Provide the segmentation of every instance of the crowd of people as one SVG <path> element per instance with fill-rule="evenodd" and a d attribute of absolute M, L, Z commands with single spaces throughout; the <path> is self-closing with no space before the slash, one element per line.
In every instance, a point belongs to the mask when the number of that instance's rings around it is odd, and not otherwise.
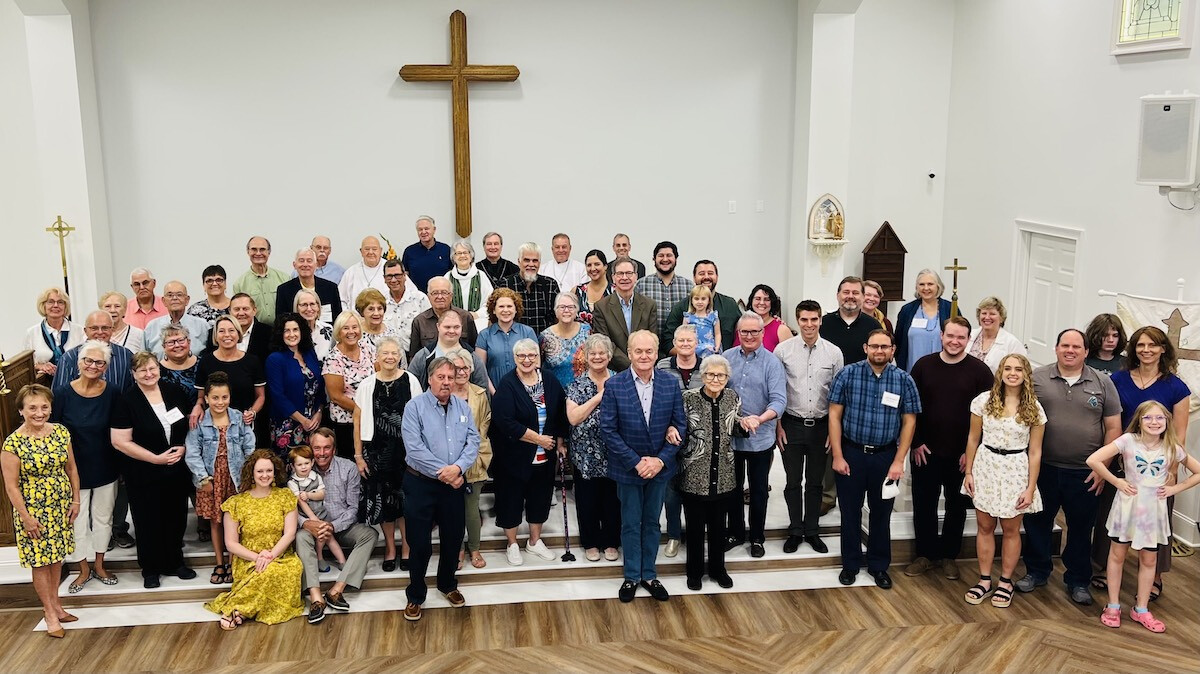
<path fill-rule="evenodd" d="M 1007 308 L 994 296 L 979 302 L 973 323 L 953 313 L 938 273 L 924 268 L 893 326 L 880 309 L 882 286 L 850 275 L 839 283 L 833 312 L 806 298 L 787 316 L 775 289 L 757 284 L 742 303 L 718 291 L 717 263 L 698 259 L 689 278 L 676 272 L 679 248 L 668 240 L 654 246 L 651 267 L 633 259 L 627 234 L 576 261 L 567 234 L 554 235 L 546 261 L 538 244 L 524 243 L 509 262 L 500 233 L 485 234 L 481 261 L 470 242 L 439 243 L 432 217 L 416 222 L 417 241 L 397 256 L 371 235 L 360 242 L 361 261 L 344 269 L 330 260 L 332 242 L 322 235 L 294 254 L 291 274 L 269 266 L 272 245 L 260 235 L 247 241 L 248 268 L 226 293 L 226 269 L 212 264 L 202 271 L 204 298 L 193 303 L 182 279 L 162 287 L 145 267 L 130 273 L 131 298 L 111 291 L 76 325 L 66 292 L 51 287 L 36 298 L 41 319 L 26 335 L 39 372 L 50 384 L 25 386 L 16 397 L 24 423 L 4 441 L 0 462 L 17 526 L 19 561 L 31 569 L 51 637 L 64 635 L 58 581 L 64 561 L 79 569 L 66 590 L 119 581 L 104 565 L 112 546 L 135 547 L 145 587 L 158 587 L 164 575 L 195 578 L 181 551 L 192 501 L 200 540 L 211 542 L 215 560 L 209 583 L 230 587 L 206 605 L 229 631 L 248 620 L 271 624 L 305 615 L 311 624 L 350 608 L 345 593 L 360 587 L 382 534 L 384 572 L 408 572 L 406 620 L 420 620 L 435 527 L 441 540 L 435 586 L 455 608 L 466 604 L 456 575 L 465 562 L 482 569 L 480 493 L 490 487 L 509 565 L 557 558 L 543 535 L 557 480 L 573 484 L 581 547 L 587 560 L 624 560 L 619 600 L 632 602 L 640 588 L 662 602 L 670 598 L 656 571 L 665 512 L 668 559 L 686 549 L 686 587 L 733 586 L 725 554 L 744 545 L 752 558 L 764 557 L 770 469 L 778 452 L 786 478 L 787 555 L 805 545 L 828 554 L 818 520 L 837 503 L 841 512 L 841 584 L 854 584 L 863 566 L 879 588 L 892 588 L 890 518 L 900 479 L 911 469 L 916 559 L 903 570 L 910 577 L 936 570 L 956 580 L 967 511 L 976 512 L 979 578 L 963 599 L 1001 608 L 1050 581 L 1054 517 L 1062 510 L 1066 521 L 1063 582 L 1073 602 L 1092 604 L 1092 589 L 1108 592 L 1102 624 L 1120 626 L 1120 576 L 1130 547 L 1141 563 L 1130 619 L 1158 633 L 1166 627 L 1148 611 L 1169 569 L 1173 495 L 1200 482 L 1200 464 L 1184 451 L 1190 390 L 1176 375 L 1175 348 L 1157 326 L 1139 327 L 1129 338 L 1117 317 L 1102 313 L 1084 330 L 1066 328 L 1055 339 L 1056 362 L 1034 369 L 1020 340 L 1004 329 Z M 1000 576 L 992 580 L 997 524 L 1001 531 Z M 869 504 L 869 541 L 861 544 L 863 504 Z M 331 557 L 339 567 L 335 583 L 322 590 Z M 1022 554 L 1028 573 L 1012 579 Z"/>

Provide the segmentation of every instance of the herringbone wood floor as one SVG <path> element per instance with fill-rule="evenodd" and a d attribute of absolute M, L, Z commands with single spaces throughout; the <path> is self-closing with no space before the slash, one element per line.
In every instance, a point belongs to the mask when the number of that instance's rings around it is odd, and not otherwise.
<path fill-rule="evenodd" d="M 399 612 L 333 615 L 314 628 L 299 620 L 273 627 L 249 624 L 233 633 L 221 633 L 214 623 L 76 630 L 60 641 L 30 631 L 41 615 L 30 610 L 0 613 L 0 645 L 5 671 L 222 671 L 233 672 L 482 671 L 1044 671 L 1091 672 L 1200 671 L 1200 560 L 1192 558 L 1177 559 L 1163 598 L 1152 607 L 1168 626 L 1167 634 L 1154 635 L 1127 620 L 1120 630 L 1107 629 L 1098 623 L 1099 605 L 1085 609 L 1071 604 L 1056 581 L 1030 595 L 1019 595 L 1009 610 L 969 606 L 960 599 L 973 577 L 973 562 L 962 561 L 963 581 L 949 581 L 931 572 L 926 578 L 908 579 L 894 567 L 895 589 L 858 588 L 753 594 L 676 596 L 664 605 L 644 597 L 627 606 L 615 600 L 504 605 L 428 611 L 421 623 L 406 623 Z M 1125 605 L 1132 590 L 1132 566 L 1125 577 Z"/>

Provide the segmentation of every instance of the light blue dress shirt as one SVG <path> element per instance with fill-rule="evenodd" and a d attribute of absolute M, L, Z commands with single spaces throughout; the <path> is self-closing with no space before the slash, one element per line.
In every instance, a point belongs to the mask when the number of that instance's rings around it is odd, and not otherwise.
<path fill-rule="evenodd" d="M 787 402 L 787 386 L 786 373 L 781 361 L 764 347 L 760 345 L 758 349 L 747 354 L 740 346 L 728 349 L 722 355 L 730 362 L 731 374 L 728 386 L 737 392 L 741 398 L 743 415 L 761 415 L 769 409 L 775 412 L 776 418 L 763 423 L 747 438 L 733 437 L 734 449 L 738 451 L 767 451 L 773 448 L 776 442 L 776 420 L 783 415 Z"/>
<path fill-rule="evenodd" d="M 405 444 L 407 465 L 424 476 L 435 479 L 438 471 L 447 465 L 458 465 L 464 476 L 478 456 L 480 437 L 468 403 L 457 396 L 452 395 L 444 407 L 431 392 L 427 391 L 409 402 L 404 411 L 402 425 L 402 436 Z"/>

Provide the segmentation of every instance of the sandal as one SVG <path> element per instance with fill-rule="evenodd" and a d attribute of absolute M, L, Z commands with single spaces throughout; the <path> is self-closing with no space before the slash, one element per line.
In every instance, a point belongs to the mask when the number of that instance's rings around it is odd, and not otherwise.
<path fill-rule="evenodd" d="M 1116 605 L 1108 605 L 1103 611 L 1100 617 L 1100 622 L 1104 625 L 1111 628 L 1119 628 L 1121 624 L 1120 604 Z"/>
<path fill-rule="evenodd" d="M 1155 601 L 1163 594 L 1164 588 L 1163 581 L 1160 580 L 1153 582 L 1151 591 L 1149 595 L 1149 601 Z"/>
<path fill-rule="evenodd" d="M 226 571 L 226 566 L 222 564 L 218 564 L 214 568 L 210 576 L 210 584 L 222 584 Z"/>
<path fill-rule="evenodd" d="M 1092 576 L 1090 583 L 1090 586 L 1094 589 L 1100 591 L 1106 591 L 1108 587 L 1106 576 L 1102 574 L 1097 574 Z"/>
<path fill-rule="evenodd" d="M 478 569 L 483 568 L 487 565 L 486 561 L 482 555 L 479 551 L 472 551 L 471 554 L 471 564 L 473 567 Z"/>
<path fill-rule="evenodd" d="M 968 603 L 974 605 L 978 605 L 982 603 L 984 599 L 990 596 L 995 592 L 995 588 L 990 584 L 991 579 L 990 575 L 980 575 L 980 582 L 969 589 L 964 596 L 964 600 Z M 989 586 L 985 588 L 982 584 L 983 581 L 989 581 Z"/>
<path fill-rule="evenodd" d="M 1130 618 L 1134 621 L 1140 624 L 1153 633 L 1163 633 L 1166 629 L 1165 625 L 1162 621 L 1155 619 L 1149 611 L 1137 612 L 1136 609 L 1131 608 L 1130 613 Z"/>
<path fill-rule="evenodd" d="M 224 565 L 225 571 L 222 577 L 222 584 L 232 584 L 234 579 L 232 569 L 232 563 Z"/>
<path fill-rule="evenodd" d="M 221 616 L 219 623 L 220 628 L 225 631 L 234 631 L 237 627 L 239 623 L 236 620 L 233 615 L 228 616 Z"/>
<path fill-rule="evenodd" d="M 236 625 L 239 626 L 243 624 L 244 619 L 243 615 L 236 609 L 232 612 L 231 617 Z"/>
<path fill-rule="evenodd" d="M 992 606 L 998 608 L 1008 608 L 1012 602 L 1014 588 L 1010 578 L 1001 577 L 999 580 L 999 585 L 1007 584 L 1009 587 L 1003 587 L 997 586 L 993 594 L 991 601 Z"/>
<path fill-rule="evenodd" d="M 112 586 L 117 584 L 119 579 L 114 575 L 102 576 L 98 575 L 96 571 L 92 569 L 90 577 L 99 580 L 103 584 L 107 586 Z"/>

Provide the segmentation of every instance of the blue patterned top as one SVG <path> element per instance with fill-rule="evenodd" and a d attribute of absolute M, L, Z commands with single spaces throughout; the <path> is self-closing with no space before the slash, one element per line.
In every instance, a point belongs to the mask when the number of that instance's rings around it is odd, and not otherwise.
<path fill-rule="evenodd" d="M 685 312 L 684 317 L 684 323 L 694 325 L 696 330 L 698 340 L 696 350 L 697 357 L 702 359 L 717 352 L 715 340 L 715 327 L 719 315 L 714 311 L 710 311 L 707 316 L 700 317 L 691 312 Z"/>
<path fill-rule="evenodd" d="M 572 426 L 570 440 L 570 459 L 584 479 L 591 479 L 607 477 L 608 469 L 607 449 L 599 425 L 599 406 L 579 424 Z M 578 404 L 584 404 L 599 393 L 599 388 L 586 372 L 575 379 L 566 389 L 567 399 Z M 614 375 L 610 369 L 609 376 Z"/>
<path fill-rule="evenodd" d="M 588 324 L 580 323 L 580 328 L 575 337 L 568 339 L 560 338 L 549 328 L 542 332 L 540 338 L 542 361 L 542 372 L 550 374 L 556 378 L 564 389 L 571 385 L 575 380 L 577 375 L 586 369 L 581 357 L 576 365 L 577 356 L 582 350 L 584 341 L 590 336 L 591 328 Z"/>

